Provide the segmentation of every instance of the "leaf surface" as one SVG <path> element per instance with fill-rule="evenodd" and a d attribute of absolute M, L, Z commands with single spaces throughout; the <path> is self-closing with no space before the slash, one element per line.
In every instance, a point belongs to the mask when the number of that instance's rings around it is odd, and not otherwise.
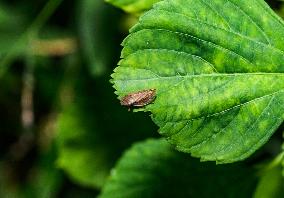
<path fill-rule="evenodd" d="M 196 159 L 194 159 L 187 155 L 176 151 L 163 139 L 154 139 L 143 142 L 137 143 L 126 152 L 113 170 L 110 178 L 104 187 L 100 198 L 114 198 L 163 197 L 247 197 L 251 197 L 255 184 L 255 180 L 254 171 L 242 165 L 226 165 L 222 166 L 212 163 L 201 163 Z"/>
<path fill-rule="evenodd" d="M 160 128 L 159 133 L 167 138 L 178 150 L 189 153 L 202 159 L 216 161 L 220 163 L 229 163 L 245 159 L 267 142 L 273 133 L 283 121 L 284 113 L 284 27 L 283 22 L 269 7 L 263 0 L 215 0 L 167 0 L 155 4 L 153 9 L 145 13 L 131 30 L 131 34 L 123 42 L 122 60 L 112 76 L 117 95 L 121 98 L 129 93 L 146 89 L 157 89 L 157 96 L 155 102 L 145 107 L 144 111 L 151 111 L 153 120 Z"/>

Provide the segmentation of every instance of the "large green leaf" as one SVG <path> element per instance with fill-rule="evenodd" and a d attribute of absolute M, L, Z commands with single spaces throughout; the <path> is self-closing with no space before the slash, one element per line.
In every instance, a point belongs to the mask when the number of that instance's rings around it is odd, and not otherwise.
<path fill-rule="evenodd" d="M 147 10 L 151 8 L 153 4 L 162 0 L 105 0 L 108 2 L 126 11 L 127 12 L 134 13 L 138 13 Z"/>
<path fill-rule="evenodd" d="M 167 0 L 155 4 L 154 8 L 141 17 L 138 24 L 131 30 L 131 34 L 125 39 L 122 59 L 112 76 L 115 89 L 120 98 L 131 92 L 153 88 L 157 89 L 157 96 L 154 103 L 144 108 L 145 111 L 151 111 L 153 120 L 160 128 L 159 132 L 169 140 L 179 151 L 187 152 L 204 160 L 212 160 L 221 163 L 228 163 L 245 159 L 267 142 L 273 133 L 282 122 L 284 117 L 284 73 L 284 23 L 268 6 L 263 0 Z"/>
<path fill-rule="evenodd" d="M 242 165 L 228 165 L 222 166 L 212 163 L 201 163 L 197 160 L 192 158 L 185 154 L 175 151 L 166 141 L 162 140 L 150 140 L 136 144 L 126 152 L 115 167 L 109 180 L 106 184 L 102 191 L 101 198 L 114 198 L 163 197 L 246 197 L 251 197 L 254 190 L 255 182 L 255 178 L 253 169 L 249 169 Z"/>

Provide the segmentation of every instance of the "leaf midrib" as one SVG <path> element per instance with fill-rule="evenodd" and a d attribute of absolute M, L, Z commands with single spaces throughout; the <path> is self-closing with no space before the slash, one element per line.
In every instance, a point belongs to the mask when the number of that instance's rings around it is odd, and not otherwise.
<path fill-rule="evenodd" d="M 259 76 L 257 75 L 264 76 L 269 75 L 271 76 L 276 75 L 274 76 L 284 77 L 284 73 L 266 73 L 262 72 L 250 73 L 214 73 L 208 74 L 184 75 L 178 75 L 178 74 L 175 76 L 161 76 L 155 73 L 151 70 L 143 68 L 136 68 L 123 66 L 119 66 L 121 67 L 133 69 L 143 69 L 154 73 L 157 77 L 150 78 L 136 79 L 117 79 L 113 81 L 135 81 L 152 80 L 165 79 L 165 80 L 169 79 L 178 78 L 196 78 L 211 77 L 230 76 L 234 77 L 239 76 Z M 284 79 L 283 82 L 284 84 Z"/>
<path fill-rule="evenodd" d="M 150 30 L 163 31 L 181 35 L 195 39 L 213 46 L 222 50 L 228 53 L 238 57 L 242 60 L 246 62 L 248 64 L 252 66 L 256 66 L 256 65 L 242 55 L 237 52 L 234 51 L 211 41 L 208 41 L 198 37 L 185 33 L 177 31 L 167 30 L 169 29 L 157 28 L 145 28 L 143 29 L 138 31 L 133 34 L 140 32 L 141 31 Z M 124 43 L 123 44 L 124 47 L 128 47 L 132 49 L 133 51 L 125 56 L 124 52 L 122 58 L 126 59 L 127 57 L 128 56 L 134 53 L 139 50 L 134 49 L 131 47 L 127 46 L 127 44 L 126 44 L 128 39 L 131 38 L 131 34 L 130 36 L 126 38 Z M 284 52 L 278 49 L 279 48 L 275 48 L 272 46 L 266 45 L 262 43 L 252 40 L 250 41 L 255 42 L 261 45 L 271 48 L 280 53 L 284 56 Z M 152 50 L 150 49 L 157 50 L 171 50 L 173 49 L 161 48 L 144 48 L 145 51 L 145 49 Z M 179 51 L 178 49 L 178 52 L 183 52 L 189 54 L 191 53 L 184 51 Z M 198 56 L 202 58 L 204 57 Z"/>
<path fill-rule="evenodd" d="M 236 76 L 253 76 L 260 75 L 258 76 L 268 75 L 273 76 L 273 75 L 277 76 L 284 77 L 284 73 L 241 73 L 227 74 L 217 73 L 214 73 L 210 74 L 202 74 L 194 75 L 180 76 L 160 77 L 153 78 L 149 79 L 137 79 L 125 80 L 127 79 L 121 80 L 114 80 L 117 81 L 140 81 L 147 80 L 145 81 L 152 80 L 157 80 L 162 78 L 163 80 L 167 80 L 173 78 L 179 78 L 183 79 L 184 82 L 185 78 L 193 78 L 212 77 L 229 76 L 235 77 Z M 189 119 L 178 119 L 174 121 L 166 121 L 168 122 L 187 121 L 192 121 L 201 119 L 211 117 L 217 116 L 226 112 L 234 109 L 251 103 L 264 98 L 269 97 L 284 91 L 284 89 L 279 89 L 278 91 L 268 94 L 260 96 L 262 97 L 257 97 L 246 102 L 231 107 L 219 112 L 217 112 L 213 114 L 203 115 L 195 118 Z M 167 105 L 160 106 L 162 105 L 158 106 L 156 105 L 157 108 L 165 108 L 175 106 L 177 106 L 172 104 L 173 105 L 165 106 Z M 180 105 L 181 103 L 177 104 Z"/>

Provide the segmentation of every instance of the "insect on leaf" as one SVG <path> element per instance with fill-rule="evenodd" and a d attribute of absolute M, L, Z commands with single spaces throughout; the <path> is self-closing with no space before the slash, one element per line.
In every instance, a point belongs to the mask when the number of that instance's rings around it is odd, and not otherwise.
<path fill-rule="evenodd" d="M 133 93 L 131 93 L 127 95 L 121 99 L 121 105 L 131 107 L 129 106 L 138 107 L 142 107 L 152 102 L 155 98 L 156 90 L 154 89 L 148 89 L 150 90 L 145 90 Z"/>
<path fill-rule="evenodd" d="M 144 14 L 136 25 L 131 29 L 131 33 L 123 42 L 122 60 L 112 76 L 116 93 L 121 97 L 138 90 L 156 89 L 156 98 L 154 103 L 146 106 L 146 110 L 151 112 L 153 121 L 160 127 L 159 133 L 164 136 L 179 150 L 191 154 L 204 160 L 211 160 L 220 163 L 229 163 L 245 159 L 266 143 L 274 132 L 283 121 L 284 111 L 284 23 L 269 7 L 263 0 L 165 0 L 154 5 L 154 8 Z"/>

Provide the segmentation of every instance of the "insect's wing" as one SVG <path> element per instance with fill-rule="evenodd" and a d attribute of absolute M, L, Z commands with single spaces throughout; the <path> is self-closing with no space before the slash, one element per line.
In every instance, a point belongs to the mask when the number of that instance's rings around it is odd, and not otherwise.
<path fill-rule="evenodd" d="M 155 97 L 155 92 L 151 90 L 150 91 L 144 92 L 139 94 L 139 97 L 138 95 L 134 103 L 133 102 L 133 106 L 140 107 L 144 106 L 152 102 Z"/>

